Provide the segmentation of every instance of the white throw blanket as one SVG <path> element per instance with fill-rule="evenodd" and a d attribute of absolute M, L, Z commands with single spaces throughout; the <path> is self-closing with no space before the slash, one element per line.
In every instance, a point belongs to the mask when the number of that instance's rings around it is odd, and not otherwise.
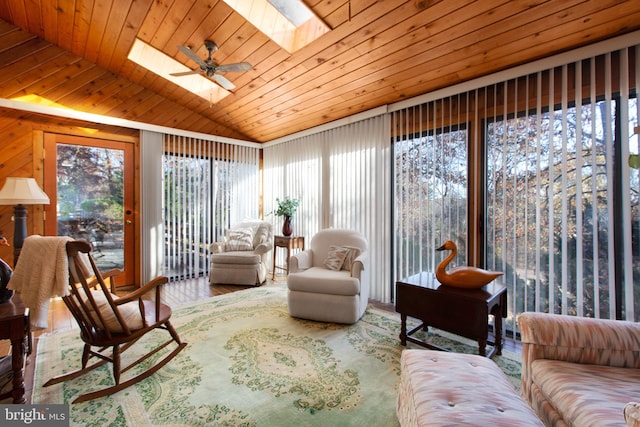
<path fill-rule="evenodd" d="M 68 284 L 69 276 L 66 249 L 66 242 L 73 239 L 68 237 L 54 236 L 41 236 L 35 235 L 27 237 L 24 241 L 20 255 L 12 277 L 8 284 L 8 288 L 20 293 L 21 299 L 30 311 L 31 324 L 35 327 L 46 328 L 48 324 L 48 311 L 50 298 L 65 296 L 68 292 Z"/>

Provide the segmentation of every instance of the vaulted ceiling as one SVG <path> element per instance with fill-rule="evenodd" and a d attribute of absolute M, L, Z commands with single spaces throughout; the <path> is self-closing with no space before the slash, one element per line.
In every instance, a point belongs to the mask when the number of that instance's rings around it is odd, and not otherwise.
<path fill-rule="evenodd" d="M 7 0 L 0 2 L 0 98 L 59 105 L 81 111 L 257 142 L 265 142 L 379 106 L 388 104 L 640 28 L 640 1 L 600 0 L 465 0 L 303 0 L 332 29 L 309 45 L 291 54 L 277 45 L 221 0 Z M 179 45 L 192 46 L 198 56 L 206 58 L 205 39 L 213 40 L 220 47 L 212 56 L 218 63 L 249 62 L 254 66 L 250 71 L 224 74 L 236 87 L 230 96 L 212 104 L 126 59 L 136 37 L 191 68 L 196 65 L 178 49 Z"/>

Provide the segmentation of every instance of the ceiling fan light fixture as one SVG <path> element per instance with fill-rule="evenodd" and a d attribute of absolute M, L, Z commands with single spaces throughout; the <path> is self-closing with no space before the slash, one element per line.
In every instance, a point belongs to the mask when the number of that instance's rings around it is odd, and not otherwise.
<path fill-rule="evenodd" d="M 227 79 L 221 75 L 229 71 L 247 71 L 253 68 L 250 63 L 244 62 L 229 64 L 219 64 L 212 59 L 212 53 L 217 50 L 217 45 L 213 42 L 205 39 L 204 44 L 209 53 L 207 59 L 201 59 L 191 48 L 179 44 L 178 49 L 189 58 L 197 64 L 199 68 L 184 72 L 170 73 L 174 77 L 179 77 L 197 74 L 201 74 L 210 78 L 227 90 L 231 90 L 235 89 L 235 85 Z"/>
<path fill-rule="evenodd" d="M 212 53 L 218 50 L 218 48 L 214 41 L 209 40 L 205 40 L 204 43 L 204 45 L 207 50 L 208 51 Z"/>
<path fill-rule="evenodd" d="M 211 103 L 217 103 L 231 93 L 199 73 L 194 73 L 191 69 L 150 45 L 140 39 L 136 38 L 128 55 L 128 59 L 159 76 L 197 95 Z M 177 76 L 174 74 L 182 74 L 182 76 Z"/>

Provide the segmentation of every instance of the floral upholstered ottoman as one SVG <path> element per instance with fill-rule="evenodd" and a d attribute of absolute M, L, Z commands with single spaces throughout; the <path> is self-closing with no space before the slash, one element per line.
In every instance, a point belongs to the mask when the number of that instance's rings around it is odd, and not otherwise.
<path fill-rule="evenodd" d="M 426 350 L 411 350 L 403 350 L 401 358 L 401 376 L 397 401 L 397 415 L 401 426 L 459 426 L 466 425 L 489 426 L 544 426 L 534 412 L 515 390 L 499 367 L 491 360 L 482 356 Z"/>

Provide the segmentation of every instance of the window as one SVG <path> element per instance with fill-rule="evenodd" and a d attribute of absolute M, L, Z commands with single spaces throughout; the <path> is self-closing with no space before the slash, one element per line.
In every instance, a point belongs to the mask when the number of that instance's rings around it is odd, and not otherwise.
<path fill-rule="evenodd" d="M 608 226 L 613 203 L 608 191 L 611 179 L 606 166 L 613 161 L 613 150 L 608 149 L 606 118 L 615 114 L 607 111 L 607 102 L 582 105 L 579 111 L 577 107 L 497 121 L 487 125 L 487 240 L 488 258 L 494 261 L 497 270 L 506 271 L 506 280 L 513 285 L 517 312 L 529 310 L 583 315 L 590 317 L 610 317 L 610 294 L 598 292 L 600 284 L 612 290 L 611 270 L 614 259 L 610 259 L 609 248 L 613 243 L 613 228 Z"/>
<path fill-rule="evenodd" d="M 625 72 L 610 73 L 622 63 L 627 52 L 623 51 L 567 65 L 488 88 L 489 97 L 494 94 L 496 108 L 494 115 L 486 119 L 486 247 L 489 266 L 505 273 L 504 280 L 510 291 L 510 312 L 539 311 L 600 318 L 639 320 L 638 302 L 640 269 L 640 217 L 638 213 L 638 171 L 628 168 L 629 153 L 639 150 L 633 130 L 637 125 L 638 109 L 634 91 L 625 90 Z"/>
<path fill-rule="evenodd" d="M 224 0 L 227 4 L 267 36 L 291 54 L 315 40 L 330 30 L 328 26 L 320 19 L 300 0 Z"/>
<path fill-rule="evenodd" d="M 244 219 L 259 217 L 259 196 L 260 182 L 258 149 L 176 136 L 168 136 L 165 145 L 165 153 L 163 157 L 163 217 L 165 236 L 163 275 L 176 278 L 186 278 L 197 277 L 205 274 L 209 271 L 208 258 L 210 244 L 221 239 L 230 227 Z"/>
<path fill-rule="evenodd" d="M 438 116 L 443 111 L 451 111 L 441 107 L 456 100 L 452 99 L 419 107 L 408 111 L 394 112 L 392 128 L 396 134 L 394 138 L 394 152 L 395 156 L 394 171 L 395 251 L 396 277 L 403 278 L 425 271 L 434 271 L 441 258 L 436 249 L 448 240 L 454 241 L 458 248 L 458 256 L 453 262 L 457 265 L 467 265 L 467 233 L 468 154 L 466 125 L 442 126 L 444 118 Z M 447 114 L 446 121 L 458 120 L 458 113 L 452 115 Z"/>
<path fill-rule="evenodd" d="M 525 310 L 640 321 L 640 170 L 633 166 L 634 155 L 639 153 L 637 88 L 640 84 L 640 57 L 637 46 L 589 57 L 578 61 L 560 65 L 490 84 L 470 89 L 471 83 L 463 85 L 465 92 L 444 98 L 423 96 L 421 106 L 398 106 L 391 115 L 392 139 L 395 151 L 394 176 L 394 272 L 397 279 L 425 271 L 433 271 L 443 256 L 432 251 L 444 240 L 453 239 L 461 249 L 456 262 L 505 272 L 497 281 L 508 287 L 508 311 L 506 330 L 516 335 L 516 316 Z"/>
<path fill-rule="evenodd" d="M 367 274 L 370 285 L 368 297 L 383 302 L 391 302 L 389 282 L 391 265 L 389 249 L 390 217 L 390 177 L 389 172 L 390 156 L 388 119 L 384 115 L 343 125 L 339 127 L 321 130 L 308 135 L 295 137 L 288 141 L 265 147 L 264 156 L 265 192 L 264 196 L 265 212 L 271 212 L 275 207 L 275 199 L 287 196 L 300 199 L 300 204 L 293 222 L 294 235 L 305 236 L 307 246 L 317 231 L 328 227 L 352 229 L 361 233 L 368 239 L 367 264 Z M 278 234 L 283 222 L 274 222 L 274 232 Z"/>

